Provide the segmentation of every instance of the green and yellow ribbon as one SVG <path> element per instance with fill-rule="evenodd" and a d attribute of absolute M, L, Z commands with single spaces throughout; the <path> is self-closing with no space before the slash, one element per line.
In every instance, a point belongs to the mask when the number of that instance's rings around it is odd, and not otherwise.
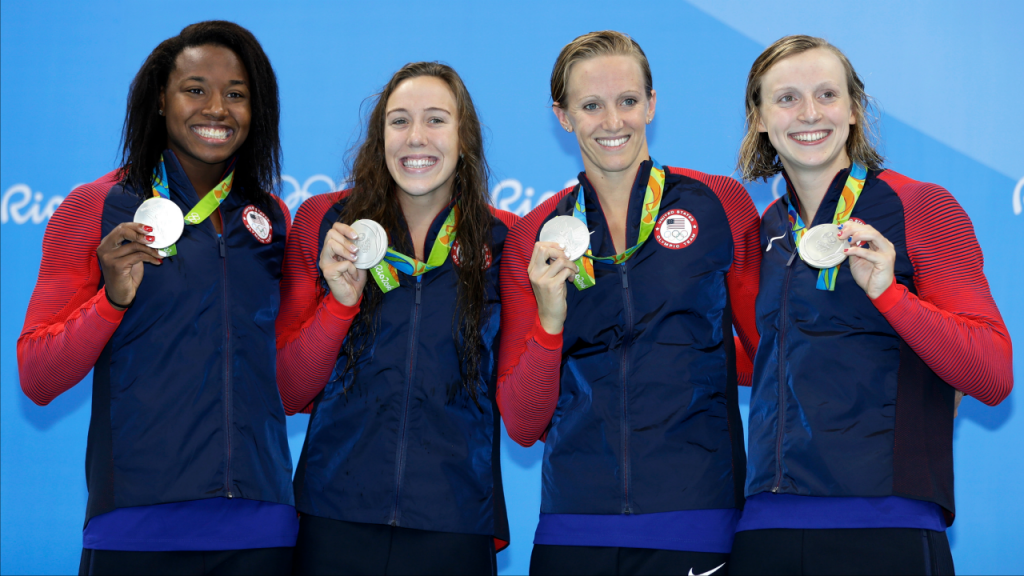
<path fill-rule="evenodd" d="M 665 178 L 665 169 L 652 158 L 652 163 L 645 194 L 640 224 L 640 230 L 637 243 L 622 253 L 611 256 L 594 256 L 589 243 L 585 254 L 575 261 L 579 271 L 575 276 L 573 281 L 578 290 L 583 290 L 595 285 L 596 281 L 594 276 L 593 259 L 614 264 L 623 264 L 635 254 L 650 236 L 654 229 L 658 216 L 663 195 Z M 574 207 L 573 216 L 587 225 L 586 211 L 584 193 L 582 184 L 577 184 L 577 197 Z"/>
<path fill-rule="evenodd" d="M 226 175 L 220 183 L 206 194 L 184 217 L 185 223 L 189 225 L 196 225 L 204 221 L 216 210 L 231 192 L 233 183 L 233 175 L 236 157 L 232 157 L 226 170 Z M 162 153 L 158 167 L 154 169 L 152 188 L 152 196 L 170 199 L 169 182 Z M 176 255 L 176 245 L 172 245 L 161 250 L 168 256 Z"/>
<path fill-rule="evenodd" d="M 460 212 L 457 203 L 449 213 L 442 225 L 425 263 L 414 258 L 401 253 L 389 246 L 382 261 L 371 270 L 371 275 L 384 294 L 399 286 L 398 271 L 410 276 L 418 277 L 441 266 L 446 260 L 456 238 Z"/>
<path fill-rule="evenodd" d="M 848 221 L 856 203 L 863 190 L 867 173 L 866 168 L 854 162 L 851 169 L 838 202 L 832 224 L 839 226 Z M 793 201 L 789 201 L 788 206 L 789 219 L 795 244 L 797 248 L 803 236 L 807 229 Z M 837 274 L 841 263 L 833 267 L 820 269 L 817 281 L 816 288 L 820 290 L 834 291 Z"/>

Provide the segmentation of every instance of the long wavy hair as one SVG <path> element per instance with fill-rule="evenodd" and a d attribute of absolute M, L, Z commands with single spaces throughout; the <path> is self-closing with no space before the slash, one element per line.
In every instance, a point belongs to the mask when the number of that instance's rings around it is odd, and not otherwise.
<path fill-rule="evenodd" d="M 424 76 L 438 78 L 447 84 L 456 102 L 460 158 L 457 163 L 452 194 L 462 212 L 457 227 L 458 256 L 457 313 L 453 320 L 452 333 L 459 353 L 462 375 L 461 388 L 477 403 L 483 345 L 482 324 L 486 316 L 487 280 L 486 259 L 490 251 L 492 219 L 489 203 L 488 186 L 489 169 L 484 154 L 481 126 L 468 90 L 453 68 L 437 62 L 417 62 L 404 65 L 374 97 L 373 106 L 366 119 L 365 137 L 357 149 L 349 178 L 350 192 L 337 221 L 350 224 L 359 219 L 373 219 L 386 230 L 393 246 L 402 253 L 409 254 L 413 252 L 402 224 L 404 220 L 397 196 L 398 188 L 385 163 L 385 134 L 387 101 L 402 82 Z M 376 337 L 383 294 L 375 282 L 367 280 L 359 313 L 352 325 L 340 354 L 347 357 L 346 373 L 353 370 L 362 352 Z M 460 388 L 452 385 L 448 391 L 448 400 L 453 402 Z"/>
<path fill-rule="evenodd" d="M 160 43 L 147 58 L 131 83 L 122 135 L 122 172 L 124 180 L 141 195 L 148 196 L 153 174 L 168 140 L 166 119 L 158 113 L 160 96 L 166 86 L 178 55 L 187 48 L 206 45 L 221 46 L 234 52 L 245 66 L 250 82 L 251 124 L 247 138 L 237 152 L 233 193 L 242 195 L 247 201 L 266 207 L 270 205 L 270 195 L 279 181 L 281 168 L 281 150 L 279 134 L 280 107 L 277 80 L 269 59 L 252 33 L 235 23 L 224 21 L 206 21 L 187 26 L 179 34 Z"/>
<path fill-rule="evenodd" d="M 824 39 L 805 35 L 792 35 L 781 38 L 763 51 L 754 62 L 749 72 L 745 98 L 746 118 L 746 132 L 739 151 L 737 169 L 745 181 L 752 181 L 758 178 L 767 179 L 782 171 L 783 165 L 767 133 L 759 132 L 762 80 L 769 70 L 781 60 L 814 49 L 824 49 L 837 56 L 844 68 L 856 122 L 849 132 L 846 149 L 851 160 L 871 170 L 882 169 L 884 159 L 873 144 L 877 139 L 877 115 L 874 111 L 873 101 L 867 93 L 863 82 L 843 52 Z"/>

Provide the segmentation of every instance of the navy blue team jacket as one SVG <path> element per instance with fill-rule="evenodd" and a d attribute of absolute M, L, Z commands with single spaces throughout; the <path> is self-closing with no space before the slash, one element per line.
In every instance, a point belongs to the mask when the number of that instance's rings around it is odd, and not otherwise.
<path fill-rule="evenodd" d="M 477 403 L 464 390 L 456 335 L 456 290 L 458 278 L 451 254 L 442 265 L 418 278 L 399 273 L 400 286 L 384 295 L 375 340 L 367 346 L 351 371 L 346 373 L 347 355 L 340 355 L 330 381 L 316 398 L 295 480 L 296 507 L 300 512 L 343 521 L 391 525 L 431 531 L 489 535 L 505 542 L 509 540 L 499 461 L 500 417 L 494 401 L 500 308 L 498 273 L 507 226 L 495 216 L 487 290 L 487 308 L 483 322 L 484 344 L 480 369 L 481 379 Z M 344 206 L 344 199 L 328 207 L 321 221 L 317 254 Z M 437 215 L 425 239 L 428 253 L 451 207 Z M 459 390 L 449 401 L 450 388 Z"/>
<path fill-rule="evenodd" d="M 677 250 L 660 245 L 653 232 L 643 246 L 623 265 L 594 261 L 595 286 L 582 291 L 568 286 L 559 400 L 546 437 L 541 512 L 551 514 L 643 514 L 672 511 L 742 507 L 745 459 L 738 401 L 732 315 L 726 277 L 733 263 L 734 243 L 726 210 L 716 190 L 695 176 L 667 167 L 660 213 L 663 217 L 678 209 L 690 213 L 699 226 L 693 244 Z M 608 255 L 616 253 L 594 190 L 582 174 L 593 254 Z M 636 245 L 650 160 L 641 165 L 629 200 L 626 246 Z M 562 194 L 549 213 L 541 207 L 522 222 L 538 231 L 548 219 L 573 213 L 576 193 Z M 751 203 L 740 185 L 731 179 L 720 179 L 731 184 Z"/>
<path fill-rule="evenodd" d="M 840 265 L 834 292 L 815 289 L 818 270 L 807 265 L 796 255 L 787 210 L 789 200 L 787 195 L 770 206 L 762 218 L 762 249 L 773 237 L 772 249 L 763 253 L 760 288 L 756 304 L 757 323 L 761 339 L 755 361 L 749 427 L 750 438 L 746 495 L 768 492 L 815 496 L 902 497 L 935 502 L 951 516 L 954 511 L 952 449 L 954 389 L 940 379 L 897 333 L 853 279 L 848 261 Z M 873 226 L 896 247 L 895 280 L 915 294 L 914 269 L 907 252 L 907 233 L 904 206 L 896 190 L 871 170 L 851 216 Z M 836 175 L 810 227 L 832 221 L 849 169 Z"/>
<path fill-rule="evenodd" d="M 161 266 L 147 265 L 132 308 L 128 310 L 95 365 L 86 468 L 89 495 L 86 520 L 118 508 L 221 497 L 250 499 L 292 505 L 291 464 L 283 409 L 276 383 L 274 325 L 280 303 L 279 288 L 286 233 L 286 218 L 275 198 L 268 207 L 255 207 L 236 193 L 227 196 L 220 208 L 224 236 L 219 238 L 211 222 L 187 226 L 177 244 L 177 255 L 164 259 Z M 101 238 L 122 222 L 130 222 L 149 191 L 140 195 L 117 184 L 108 191 L 103 207 Z M 173 153 L 164 151 L 171 199 L 186 213 L 200 200 Z M 252 206 L 272 223 L 272 233 L 250 232 L 242 218 Z"/>

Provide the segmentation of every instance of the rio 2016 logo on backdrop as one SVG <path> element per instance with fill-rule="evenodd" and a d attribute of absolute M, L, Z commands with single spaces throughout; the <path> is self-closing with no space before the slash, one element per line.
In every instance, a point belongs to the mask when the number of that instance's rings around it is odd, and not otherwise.
<path fill-rule="evenodd" d="M 33 191 L 29 184 L 18 183 L 5 190 L 0 201 L 0 223 L 5 224 L 12 222 L 19 225 L 26 224 L 41 224 L 48 220 L 66 197 L 52 194 L 48 199 L 42 191 Z M 282 185 L 281 196 L 293 214 L 302 202 L 314 194 L 335 191 L 335 183 L 329 176 L 318 174 L 307 179 L 302 183 L 292 176 L 282 174 L 281 181 Z M 323 188 L 312 193 L 310 188 Z M 79 183 L 69 189 L 73 190 L 83 183 Z M 291 190 L 287 190 L 285 184 L 291 185 Z M 314 186 L 321 183 L 327 186 Z"/>
<path fill-rule="evenodd" d="M 0 223 L 6 224 L 10 221 L 16 224 L 39 224 L 50 218 L 64 199 L 64 196 L 54 195 L 44 201 L 45 195 L 40 191 L 33 191 L 28 184 L 19 183 L 12 186 L 5 191 L 0 202 Z M 82 184 L 77 184 L 71 188 L 72 190 Z"/>
<path fill-rule="evenodd" d="M 41 191 L 34 191 L 28 184 L 18 183 L 5 190 L 0 201 L 0 224 L 41 224 L 49 219 L 65 197 L 60 195 L 47 196 Z M 491 189 L 491 198 L 495 207 L 523 216 L 545 200 L 557 194 L 558 190 L 549 190 L 538 194 L 533 187 L 524 187 L 519 180 L 509 178 L 499 182 Z M 294 215 L 301 203 L 313 195 L 337 190 L 336 184 L 330 177 L 323 174 L 315 174 L 301 183 L 294 177 L 282 174 L 281 183 L 290 185 L 291 190 L 281 190 L 281 197 Z M 771 201 L 780 197 L 783 191 L 782 178 L 779 174 L 767 184 L 759 182 L 747 183 L 746 188 L 753 198 L 759 211 L 763 211 Z M 1011 193 L 1011 208 L 1014 215 L 1020 215 L 1024 210 L 1024 178 L 1020 178 Z M 559 190 L 577 185 L 578 181 L 573 179 L 566 182 Z M 310 188 L 322 188 L 314 193 Z M 77 183 L 71 190 L 81 185 Z"/>
<path fill-rule="evenodd" d="M 0 220 L 4 225 L 10 222 L 17 224 L 41 224 L 50 218 L 66 196 L 53 195 L 48 198 L 40 191 L 33 191 L 28 184 L 20 183 L 10 187 L 3 193 Z M 496 184 L 491 191 L 491 198 L 497 208 L 523 216 L 539 204 L 557 193 L 557 190 L 551 190 L 538 194 L 533 187 L 524 187 L 518 179 L 505 179 Z M 337 190 L 337 185 L 332 178 L 323 174 L 316 174 L 301 182 L 295 177 L 282 174 L 280 196 L 294 214 L 303 201 L 314 195 Z M 578 180 L 573 179 L 565 183 L 564 187 L 574 186 Z M 81 185 L 77 183 L 71 190 Z"/>
<path fill-rule="evenodd" d="M 562 189 L 574 186 L 579 182 L 575 178 L 566 182 L 562 188 L 548 191 L 538 194 L 534 188 L 530 187 L 524 188 L 521 182 L 516 179 L 506 179 L 499 182 L 491 191 L 491 199 L 496 208 L 510 212 L 523 217 L 538 205 L 556 194 Z"/>

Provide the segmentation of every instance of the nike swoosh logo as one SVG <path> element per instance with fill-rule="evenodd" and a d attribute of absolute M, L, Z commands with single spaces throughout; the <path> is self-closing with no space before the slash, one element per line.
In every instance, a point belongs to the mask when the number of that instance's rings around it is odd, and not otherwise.
<path fill-rule="evenodd" d="M 709 571 L 698 574 L 694 574 L 692 566 L 689 570 L 689 576 L 708 576 L 716 572 L 723 567 L 726 563 L 722 563 L 722 564 Z"/>

